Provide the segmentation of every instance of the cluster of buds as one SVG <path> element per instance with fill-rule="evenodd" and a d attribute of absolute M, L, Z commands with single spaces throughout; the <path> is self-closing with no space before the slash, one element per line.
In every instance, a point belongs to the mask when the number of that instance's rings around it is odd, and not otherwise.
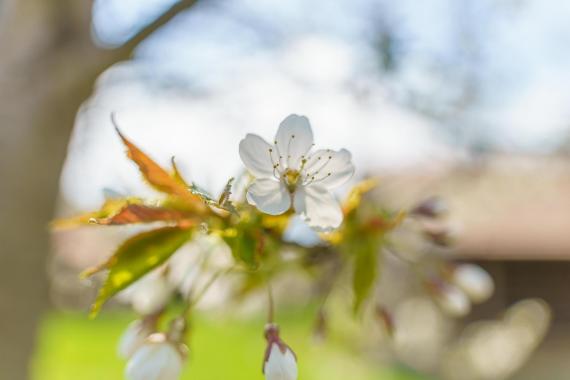
<path fill-rule="evenodd" d="M 448 247 L 453 243 L 454 237 L 453 231 L 450 230 L 449 226 L 436 222 L 447 213 L 447 207 L 444 201 L 438 197 L 430 197 L 417 205 L 410 211 L 410 215 L 423 220 L 421 224 L 421 229 L 423 236 L 429 240 L 433 244 L 440 247 Z"/>
<path fill-rule="evenodd" d="M 429 277 L 425 282 L 427 288 L 438 304 L 447 314 L 456 317 L 463 317 L 471 311 L 472 304 L 482 303 L 491 297 L 494 290 L 494 284 L 490 275 L 480 266 L 473 264 L 455 264 L 444 261 L 439 267 L 439 273 L 435 276 Z M 421 203 L 412 210 L 412 215 L 428 220 L 436 220 L 446 212 L 447 208 L 441 199 L 433 197 L 428 199 Z M 425 236 L 434 244 L 441 247 L 447 247 L 453 242 L 453 235 L 445 225 L 426 223 L 423 230 Z"/>
<path fill-rule="evenodd" d="M 448 210 L 441 198 L 431 197 L 418 204 L 410 210 L 409 214 L 412 218 L 404 225 L 393 233 L 391 244 L 394 250 L 399 256 L 414 266 L 420 271 L 425 287 L 430 295 L 442 310 L 447 314 L 454 317 L 463 317 L 470 312 L 473 304 L 481 303 L 490 298 L 494 290 L 494 284 L 490 275 L 480 266 L 473 264 L 454 264 L 433 253 L 451 246 L 455 237 L 443 217 Z"/>
<path fill-rule="evenodd" d="M 298 376 L 297 358 L 295 354 L 291 349 L 279 336 L 279 329 L 277 325 L 270 323 L 265 326 L 265 336 L 267 343 L 263 365 L 263 370 L 266 380 L 296 380 Z"/>
<path fill-rule="evenodd" d="M 182 342 L 186 328 L 186 324 L 183 318 L 173 319 L 168 332 L 156 332 L 156 319 L 147 319 L 133 322 L 128 328 L 121 339 L 119 347 L 119 354 L 128 359 L 124 377 L 129 380 L 178 380 L 187 356 L 188 349 Z"/>

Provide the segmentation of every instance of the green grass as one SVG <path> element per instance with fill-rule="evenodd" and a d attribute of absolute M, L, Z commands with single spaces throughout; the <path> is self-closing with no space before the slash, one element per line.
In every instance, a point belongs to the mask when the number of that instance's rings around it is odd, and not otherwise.
<path fill-rule="evenodd" d="M 124 361 L 116 356 L 117 342 L 127 324 L 133 319 L 130 314 L 118 312 L 105 312 L 95 320 L 88 320 L 85 314 L 60 312 L 50 314 L 45 318 L 41 327 L 37 351 L 32 364 L 32 380 L 123 380 Z M 264 347 L 262 336 L 263 321 L 259 320 L 246 320 L 220 315 L 202 314 L 193 321 L 194 328 L 191 337 L 191 353 L 183 379 L 216 380 L 262 380 L 261 364 Z M 309 335 L 311 321 L 309 312 L 287 315 L 282 324 L 283 336 L 299 356 L 300 380 L 418 380 L 425 379 L 408 371 L 386 368 L 370 362 L 334 343 L 315 345 Z"/>

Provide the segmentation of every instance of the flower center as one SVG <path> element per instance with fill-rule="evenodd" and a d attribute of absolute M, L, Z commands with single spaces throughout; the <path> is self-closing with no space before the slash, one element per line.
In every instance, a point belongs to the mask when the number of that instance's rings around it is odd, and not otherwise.
<path fill-rule="evenodd" d="M 283 178 L 285 182 L 290 193 L 293 193 L 295 190 L 298 182 L 301 176 L 299 171 L 291 169 L 287 169 L 283 175 Z"/>

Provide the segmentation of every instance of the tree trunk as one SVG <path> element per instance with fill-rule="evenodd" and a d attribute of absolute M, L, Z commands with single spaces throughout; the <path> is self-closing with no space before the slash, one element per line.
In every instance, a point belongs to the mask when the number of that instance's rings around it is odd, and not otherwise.
<path fill-rule="evenodd" d="M 114 50 L 102 50 L 92 43 L 90 24 L 92 5 L 90 1 L 64 0 L 5 0 L 0 6 L 0 240 L 0 370 L 2 379 L 23 380 L 28 378 L 29 359 L 33 352 L 37 322 L 49 305 L 46 266 L 49 249 L 48 223 L 54 214 L 60 172 L 65 155 L 68 140 L 78 108 L 91 92 L 96 78 L 113 63 L 129 58 L 134 48 L 145 38 L 180 12 L 192 5 L 194 1 L 181 1 L 156 20 L 123 46 Z"/>

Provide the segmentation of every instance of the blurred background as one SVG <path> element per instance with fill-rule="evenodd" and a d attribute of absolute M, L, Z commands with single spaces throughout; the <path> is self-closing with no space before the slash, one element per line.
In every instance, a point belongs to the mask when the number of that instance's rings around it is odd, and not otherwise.
<path fill-rule="evenodd" d="M 174 155 L 183 174 L 216 193 L 229 177 L 242 170 L 236 146 L 248 131 L 270 140 L 279 122 L 291 112 L 310 117 L 318 145 L 351 150 L 357 169 L 356 177 L 380 176 L 385 199 L 398 206 L 436 193 L 446 199 L 458 236 L 455 259 L 478 262 L 492 274 L 496 289 L 493 299 L 475 309 L 466 320 L 449 320 L 419 295 L 391 292 L 397 319 L 407 332 L 394 338 L 362 343 L 357 321 L 339 320 L 336 338 L 319 347 L 309 342 L 314 305 L 287 300 L 283 321 L 301 358 L 301 379 L 566 379 L 570 370 L 566 356 L 570 347 L 570 306 L 566 292 L 570 287 L 570 123 L 570 2 L 533 0 L 344 0 L 340 1 L 168 0 L 1 0 L 0 7 L 0 370 L 4 379 L 62 380 L 122 378 L 123 363 L 115 356 L 116 341 L 132 316 L 118 307 L 89 322 L 85 310 L 95 290 L 78 282 L 77 272 L 105 258 L 128 231 L 88 229 L 50 235 L 47 224 L 55 215 L 68 215 L 98 208 L 108 194 L 153 195 L 126 157 L 109 119 L 113 111 L 124 133 L 164 166 Z M 235 316 L 204 309 L 197 319 L 188 379 L 261 379 L 261 319 L 244 310 Z M 406 278 L 394 264 L 385 268 L 388 287 L 405 288 Z M 502 328 L 522 318 L 532 331 Z M 220 344 L 224 344 L 224 365 L 219 365 Z"/>

